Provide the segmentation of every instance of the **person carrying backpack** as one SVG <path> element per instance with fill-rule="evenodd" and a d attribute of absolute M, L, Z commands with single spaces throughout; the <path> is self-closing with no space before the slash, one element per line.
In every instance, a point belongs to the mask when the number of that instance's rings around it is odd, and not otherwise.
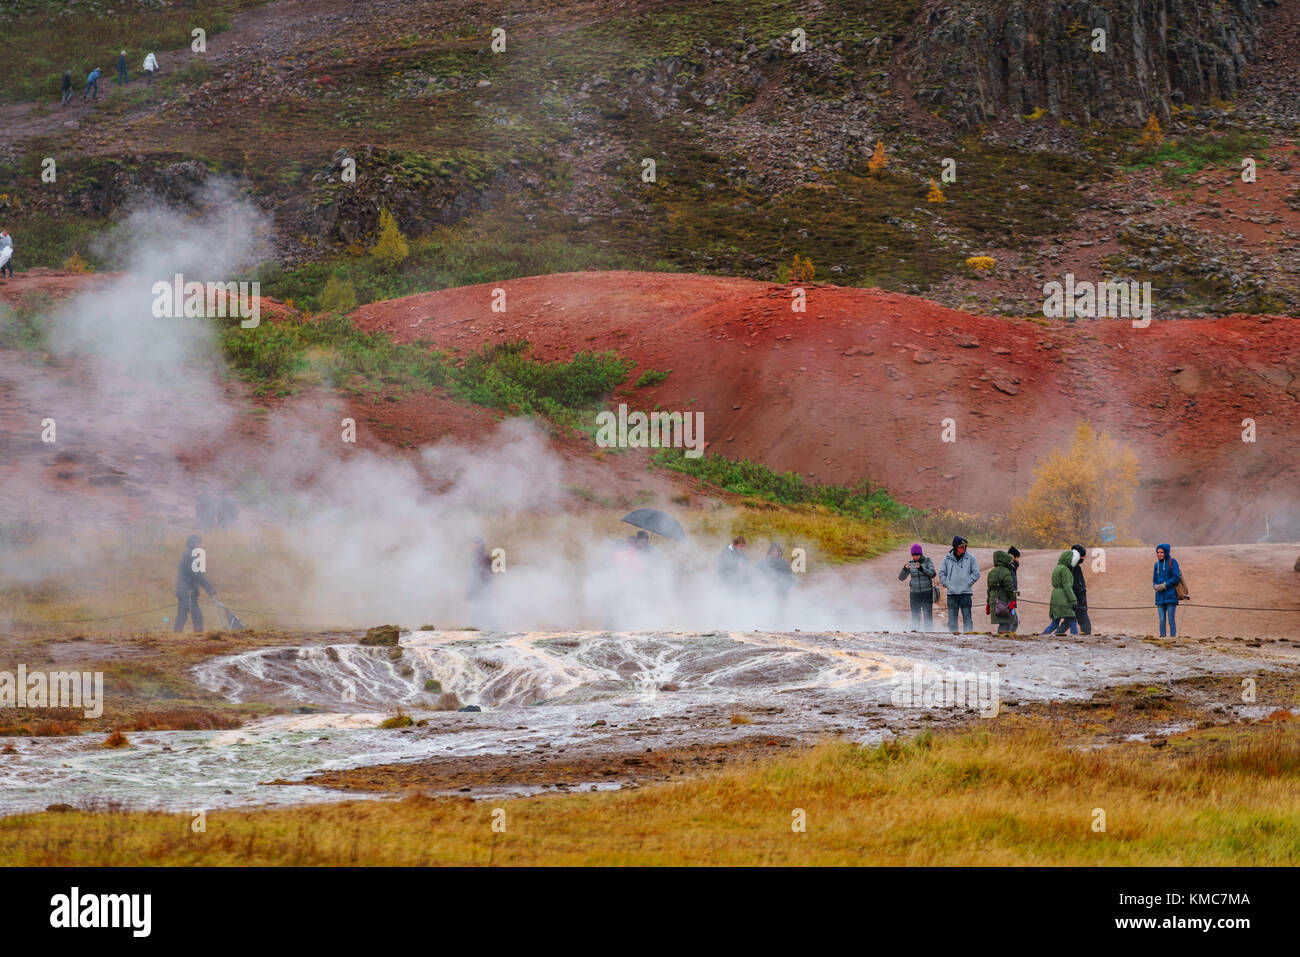
<path fill-rule="evenodd" d="M 97 101 L 98 91 L 98 83 L 101 73 L 100 69 L 96 67 L 88 74 L 86 90 L 83 93 L 83 101 L 89 96 L 92 100 Z"/>
<path fill-rule="evenodd" d="M 1176 611 L 1179 600 L 1176 587 L 1182 580 L 1181 572 L 1177 561 L 1172 557 L 1170 544 L 1162 543 L 1156 547 L 1156 561 L 1153 567 L 1153 587 L 1155 594 L 1154 598 L 1159 618 L 1159 635 L 1166 638 L 1166 625 L 1169 637 L 1176 637 Z"/>

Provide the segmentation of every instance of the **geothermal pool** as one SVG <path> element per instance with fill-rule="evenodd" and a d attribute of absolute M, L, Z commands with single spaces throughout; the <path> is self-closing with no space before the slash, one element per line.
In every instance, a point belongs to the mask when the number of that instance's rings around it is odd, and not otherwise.
<path fill-rule="evenodd" d="M 130 748 L 103 749 L 103 732 L 72 737 L 11 739 L 19 753 L 0 757 L 0 814 L 40 810 L 52 804 L 180 811 L 351 799 L 370 795 L 305 785 L 265 783 L 275 780 L 300 781 L 314 772 L 441 757 L 534 756 L 550 749 L 595 753 L 734 741 L 744 735 L 816 737 L 843 734 L 868 743 L 921 724 L 922 701 L 899 703 L 899 687 L 954 674 L 977 676 L 1000 702 L 1084 698 L 1105 685 L 1259 669 L 1261 660 L 1157 645 L 1137 637 L 1094 636 L 1085 643 L 1042 636 L 1011 639 L 979 634 L 743 632 L 524 633 L 414 632 L 390 648 L 345 643 L 263 649 L 209 660 L 194 669 L 197 681 L 233 701 L 266 701 L 290 710 L 235 730 L 130 732 Z M 975 719 L 988 702 L 971 700 L 942 708 L 947 720 Z M 381 731 L 376 725 L 400 707 L 426 726 Z M 482 712 L 436 711 L 439 687 Z M 753 725 L 731 725 L 733 711 L 753 717 Z"/>

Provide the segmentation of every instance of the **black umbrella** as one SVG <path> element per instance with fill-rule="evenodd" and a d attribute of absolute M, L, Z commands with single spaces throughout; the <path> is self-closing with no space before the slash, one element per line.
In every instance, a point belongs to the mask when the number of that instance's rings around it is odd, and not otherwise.
<path fill-rule="evenodd" d="M 680 524 L 669 515 L 658 509 L 646 508 L 640 508 L 623 517 L 621 521 L 641 529 L 681 542 L 686 541 L 686 535 Z"/>

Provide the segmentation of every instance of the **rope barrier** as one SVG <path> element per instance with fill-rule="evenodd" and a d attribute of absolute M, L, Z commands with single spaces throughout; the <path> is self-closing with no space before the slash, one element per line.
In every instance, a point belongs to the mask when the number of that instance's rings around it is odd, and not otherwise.
<path fill-rule="evenodd" d="M 1189 599 L 1178 603 L 1178 607 L 1189 606 L 1189 607 L 1239 611 L 1296 612 L 1300 612 L 1300 607 L 1283 608 L 1223 606 L 1192 603 Z M 1106 607 L 1089 605 L 1085 606 L 1088 611 L 1143 610 L 1153 609 L 1159 607 L 1153 603 L 1149 605 L 1133 606 Z M 1023 599 L 1016 599 L 1018 604 L 1027 604 L 1047 606 L 1052 603 Z"/>
<path fill-rule="evenodd" d="M 83 623 L 122 619 L 172 609 L 172 604 L 158 608 L 126 613 L 118 615 L 103 616 L 88 618 L 53 620 L 43 620 L 32 624 L 58 624 Z"/>

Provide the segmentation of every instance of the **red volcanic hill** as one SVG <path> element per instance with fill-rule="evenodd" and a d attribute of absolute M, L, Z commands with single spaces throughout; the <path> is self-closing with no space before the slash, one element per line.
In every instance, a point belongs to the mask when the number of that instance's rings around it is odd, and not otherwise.
<path fill-rule="evenodd" d="M 580 350 L 616 350 L 647 368 L 673 371 L 664 383 L 619 397 L 637 408 L 703 411 L 709 450 L 833 484 L 869 479 L 909 504 L 998 513 L 1029 486 L 1036 461 L 1069 443 L 1077 419 L 1086 418 L 1138 451 L 1142 483 L 1133 530 L 1146 539 L 1205 544 L 1260 540 L 1266 530 L 1295 533 L 1300 432 L 1300 319 L 1246 316 L 1161 322 L 1137 330 L 1129 320 L 1082 320 L 1070 323 L 972 315 L 910 296 L 865 289 L 809 285 L 806 313 L 792 312 L 790 287 L 743 279 L 627 272 L 590 272 L 537 277 L 440 291 L 364 306 L 352 316 L 359 327 L 387 332 L 399 341 L 426 340 L 467 351 L 484 341 L 528 339 L 541 359 L 565 358 Z M 494 288 L 506 290 L 506 312 L 492 313 Z M 956 442 L 940 440 L 946 418 L 956 423 Z M 1243 442 L 1243 419 L 1255 420 L 1256 441 Z"/>

